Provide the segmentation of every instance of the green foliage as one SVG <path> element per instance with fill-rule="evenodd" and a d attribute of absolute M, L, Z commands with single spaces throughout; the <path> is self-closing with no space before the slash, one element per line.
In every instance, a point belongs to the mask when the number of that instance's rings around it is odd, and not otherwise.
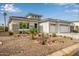
<path fill-rule="evenodd" d="M 56 33 L 53 33 L 52 35 L 53 37 L 57 37 Z"/>
<path fill-rule="evenodd" d="M 2 14 L 5 16 L 8 14 L 5 12 Z"/>
<path fill-rule="evenodd" d="M 26 23 L 24 22 L 20 22 L 19 25 L 20 29 L 26 29 Z"/>
<path fill-rule="evenodd" d="M 77 30 L 73 30 L 74 33 L 78 33 L 79 31 Z"/>
<path fill-rule="evenodd" d="M 37 31 L 37 29 L 33 27 L 29 29 L 29 34 L 31 35 L 32 39 L 34 39 L 34 35 L 36 35 Z"/>
<path fill-rule="evenodd" d="M 65 35 L 64 38 L 67 38 Z"/>
<path fill-rule="evenodd" d="M 0 26 L 0 30 L 4 30 L 3 26 Z"/>

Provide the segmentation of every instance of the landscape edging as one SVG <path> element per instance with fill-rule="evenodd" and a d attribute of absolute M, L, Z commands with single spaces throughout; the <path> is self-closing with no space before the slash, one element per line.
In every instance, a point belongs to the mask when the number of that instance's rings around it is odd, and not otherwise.
<path fill-rule="evenodd" d="M 72 55 L 76 52 L 78 51 L 79 47 L 79 43 L 77 43 L 73 45 L 65 48 L 57 51 L 53 53 L 48 55 L 49 56 L 68 56 Z"/>

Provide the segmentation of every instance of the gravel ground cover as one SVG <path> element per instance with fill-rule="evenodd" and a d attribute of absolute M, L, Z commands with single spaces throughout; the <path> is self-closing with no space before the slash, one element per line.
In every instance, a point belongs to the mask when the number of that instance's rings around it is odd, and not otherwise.
<path fill-rule="evenodd" d="M 79 40 L 75 40 L 75 39 L 72 40 L 68 38 L 63 38 L 65 37 L 61 38 L 63 37 L 53 37 L 50 39 L 47 40 L 51 42 L 52 40 L 52 43 L 50 44 L 49 45 L 48 41 L 46 45 L 43 45 L 35 43 L 36 40 L 32 40 L 27 37 L 18 38 L 13 36 L 6 36 L 2 37 L 4 36 L 0 37 L 0 41 L 4 43 L 1 45 L 0 46 L 0 55 L 3 56 L 44 56 L 52 53 L 58 50 L 71 45 L 74 44 L 76 43 L 74 42 L 79 42 Z M 54 43 L 53 41 L 54 39 L 55 41 Z"/>

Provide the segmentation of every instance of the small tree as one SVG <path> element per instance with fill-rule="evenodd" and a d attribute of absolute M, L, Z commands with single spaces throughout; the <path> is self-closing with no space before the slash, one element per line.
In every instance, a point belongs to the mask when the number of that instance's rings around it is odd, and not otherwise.
<path fill-rule="evenodd" d="M 41 36 L 41 44 L 44 45 L 45 45 L 46 39 L 44 33 L 42 33 Z"/>
<path fill-rule="evenodd" d="M 34 39 L 35 34 L 36 36 L 37 30 L 37 29 L 33 27 L 29 29 L 29 34 L 30 34 L 32 39 Z"/>
<path fill-rule="evenodd" d="M 4 31 L 5 33 L 6 23 L 6 18 L 7 14 L 4 10 L 3 17 L 4 15 Z"/>

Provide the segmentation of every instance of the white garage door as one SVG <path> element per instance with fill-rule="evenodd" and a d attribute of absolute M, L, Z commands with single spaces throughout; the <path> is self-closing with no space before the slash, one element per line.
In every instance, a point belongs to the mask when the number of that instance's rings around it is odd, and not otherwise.
<path fill-rule="evenodd" d="M 54 25 L 50 25 L 50 31 L 49 29 L 50 33 L 56 33 L 56 26 Z"/>
<path fill-rule="evenodd" d="M 60 33 L 66 33 L 70 32 L 70 27 L 68 26 L 60 26 Z"/>

